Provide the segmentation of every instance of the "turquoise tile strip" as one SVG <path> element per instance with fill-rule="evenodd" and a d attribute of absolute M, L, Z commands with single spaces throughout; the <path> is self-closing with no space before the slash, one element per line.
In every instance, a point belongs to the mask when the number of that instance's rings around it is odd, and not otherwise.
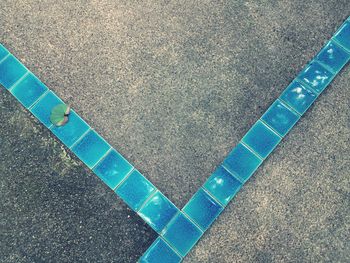
<path fill-rule="evenodd" d="M 49 118 L 52 108 L 63 102 L 55 93 L 51 91 L 7 50 L 4 46 L 0 44 L 0 84 L 6 88 L 27 109 L 41 122 L 48 128 L 84 163 L 113 190 L 160 235 L 140 259 L 140 262 L 180 262 L 192 248 L 242 186 L 252 175 L 315 100 L 345 65 L 350 61 L 350 17 L 332 38 L 316 56 L 299 74 L 265 113 L 248 132 L 181 211 L 119 153 L 114 149 L 73 110 L 68 123 L 62 127 L 52 125 Z"/>
<path fill-rule="evenodd" d="M 7 90 L 46 127 L 111 189 L 118 195 L 156 231 L 160 233 L 164 228 L 179 211 L 175 205 L 125 159 L 119 152 L 114 149 L 95 131 L 73 110 L 70 111 L 69 120 L 64 126 L 58 127 L 53 125 L 50 121 L 51 110 L 59 104 L 64 103 L 54 92 L 50 90 L 0 43 L 0 84 Z M 166 252 L 165 258 L 177 262 L 181 258 L 170 246 L 166 244 L 164 240 L 159 239 L 153 248 L 160 249 Z M 160 254 L 149 252 L 152 257 Z"/>
<path fill-rule="evenodd" d="M 217 217 L 228 203 L 236 194 L 242 186 L 285 136 L 321 93 L 348 62 L 350 58 L 350 16 L 332 38 L 310 63 L 305 67 L 280 96 L 254 125 L 203 185 L 178 214 L 175 220 L 171 221 L 161 233 L 161 237 L 148 249 L 140 259 L 140 262 L 181 262 L 176 256 L 172 259 L 173 251 L 168 252 L 170 246 L 183 258 L 196 243 L 204 232 Z M 163 261 L 164 253 L 170 257 L 169 261 Z M 158 245 L 161 240 L 168 243 L 162 246 Z"/>

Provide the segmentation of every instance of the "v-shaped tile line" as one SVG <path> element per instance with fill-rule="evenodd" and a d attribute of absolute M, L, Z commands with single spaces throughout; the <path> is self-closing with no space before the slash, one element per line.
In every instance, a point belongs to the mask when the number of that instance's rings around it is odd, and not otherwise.
<path fill-rule="evenodd" d="M 181 211 L 147 179 L 138 171 L 119 153 L 112 147 L 73 110 L 67 124 L 61 127 L 53 126 L 49 119 L 52 108 L 63 102 L 54 92 L 50 90 L 8 51 L 4 46 L 0 44 L 0 83 L 16 97 L 23 106 L 27 109 L 48 128 L 52 131 L 54 135 L 114 191 L 137 213 L 160 235 L 140 259 L 140 262 L 180 262 L 192 248 L 242 186 L 274 149 L 332 80 L 350 60 L 350 16 L 311 62 L 304 68 L 279 97 L 253 126 L 191 199 Z"/>

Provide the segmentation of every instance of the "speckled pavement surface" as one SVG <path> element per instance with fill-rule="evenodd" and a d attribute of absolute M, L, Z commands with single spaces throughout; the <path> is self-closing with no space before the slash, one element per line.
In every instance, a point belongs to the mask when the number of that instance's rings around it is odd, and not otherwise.
<path fill-rule="evenodd" d="M 82 166 L 79 160 L 68 152 L 50 133 L 46 128 L 41 125 L 23 109 L 12 95 L 0 89 L 0 119 L 5 121 L 0 122 L 0 172 L 1 176 L 0 191 L 0 263 L 89 262 L 135 262 L 156 237 L 156 233 L 131 210 L 105 185 L 92 173 L 86 168 Z"/>
<path fill-rule="evenodd" d="M 67 1 L 63 3 L 55 1 L 3 0 L 0 5 L 0 41 L 52 89 L 68 102 L 99 132 L 178 206 L 182 207 L 256 120 L 260 116 L 301 69 L 316 53 L 350 13 L 350 1 L 198 1 Z M 339 76 L 234 200 L 185 261 L 196 262 L 348 262 L 350 258 L 346 236 L 349 231 L 349 118 L 350 69 L 346 68 Z M 143 252 L 153 236 L 149 229 L 139 227 L 141 221 L 133 216 L 132 227 L 136 228 L 132 238 L 122 237 Z M 120 200 L 113 201 L 103 195 L 96 205 L 102 210 L 112 204 L 125 214 L 127 210 Z M 133 261 L 131 253 L 119 242 L 113 252 Z M 41 160 L 36 169 L 49 172 L 53 167 Z M 84 191 L 96 191 L 96 187 L 102 188 L 97 179 L 93 179 L 95 187 L 85 186 Z M 10 242 L 5 249 L 19 254 L 20 248 Z M 14 207 L 22 197 L 14 190 L 11 203 Z M 74 168 L 69 163 L 66 169 L 78 169 L 84 175 L 89 174 L 81 164 Z M 86 252 L 86 243 L 76 244 L 77 254 Z M 53 165 L 58 154 L 53 150 L 47 154 Z M 39 258 L 47 255 L 38 248 L 34 253 Z M 66 225 L 78 227 L 80 221 L 76 219 Z M 0 105 L 9 103 L 6 95 L 2 95 Z M 115 225 L 128 224 L 116 216 Z M 0 221 L 8 224 L 9 215 L 5 214 Z M 66 245 L 64 239 L 56 242 L 58 248 Z M 33 193 L 32 203 L 41 205 Z M 23 220 L 19 213 L 12 222 Z M 87 257 L 81 262 L 97 262 Z M 20 230 L 14 222 L 13 233 Z M 141 242 L 132 241 L 133 237 L 145 240 Z M 8 163 L 13 157 L 1 157 Z M 87 200 L 80 200 L 75 205 L 80 206 Z M 44 131 L 43 140 L 51 136 Z M 28 113 L 23 113 L 23 119 L 30 118 Z M 28 137 L 26 144 L 36 145 L 31 141 Z M 8 127 L 7 120 L 1 125 Z M 20 135 L 14 131 L 13 138 Z M 96 216 L 95 221 L 104 221 Z M 129 262 L 116 259 L 115 262 Z"/>

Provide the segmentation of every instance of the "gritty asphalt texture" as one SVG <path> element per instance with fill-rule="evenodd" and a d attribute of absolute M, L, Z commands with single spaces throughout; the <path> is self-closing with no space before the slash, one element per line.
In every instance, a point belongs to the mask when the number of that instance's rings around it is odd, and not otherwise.
<path fill-rule="evenodd" d="M 2 0 L 0 12 L 0 40 L 52 89 L 65 100 L 179 207 L 183 206 L 232 148 L 302 68 L 316 53 L 350 13 L 349 0 L 315 1 L 252 1 L 126 1 L 98 0 L 61 1 Z M 188 257 L 186 262 L 348 262 L 349 253 L 346 249 L 346 234 L 349 230 L 349 172 L 349 86 L 350 74 L 347 68 L 333 83 L 247 185 Z"/>
<path fill-rule="evenodd" d="M 50 132 L 20 106 L 16 99 L 1 87 L 0 92 L 0 170 L 1 179 L 0 192 L 0 263 L 32 263 L 111 262 L 135 262 L 139 258 L 155 239 L 157 235 L 141 218 L 128 208 L 120 198 L 115 194 L 53 137 Z"/>

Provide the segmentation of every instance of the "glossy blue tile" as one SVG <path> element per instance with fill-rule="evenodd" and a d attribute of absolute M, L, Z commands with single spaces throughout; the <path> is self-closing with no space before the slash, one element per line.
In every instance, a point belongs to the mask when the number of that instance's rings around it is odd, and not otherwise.
<path fill-rule="evenodd" d="M 188 216 L 200 226 L 203 230 L 207 229 L 222 211 L 223 207 L 201 188 L 200 188 L 194 196 L 190 200 L 186 205 L 183 210 Z"/>
<path fill-rule="evenodd" d="M 107 156 L 96 165 L 93 170 L 97 176 L 99 176 L 112 190 L 127 176 L 127 174 L 131 171 L 133 167 L 125 158 L 116 151 L 112 149 L 107 155 Z"/>
<path fill-rule="evenodd" d="M 281 138 L 263 123 L 259 120 L 252 127 L 243 138 L 242 141 L 258 154 L 263 158 L 266 158 L 272 151 L 277 145 L 280 142 Z"/>
<path fill-rule="evenodd" d="M 52 91 L 48 91 L 30 110 L 34 116 L 38 118 L 46 127 L 50 127 L 52 124 L 50 120 L 50 116 L 52 108 L 59 104 L 63 103 L 61 99 L 54 93 Z"/>
<path fill-rule="evenodd" d="M 204 184 L 204 188 L 209 192 L 223 204 L 226 205 L 234 196 L 239 190 L 241 188 L 242 184 L 242 183 L 221 166 L 219 166 Z"/>
<path fill-rule="evenodd" d="M 341 27 L 336 33 L 334 37 L 339 43 L 350 51 L 350 21 L 348 21 L 341 26 Z"/>
<path fill-rule="evenodd" d="M 158 192 L 152 196 L 143 207 L 139 210 L 139 214 L 151 227 L 159 233 L 169 222 L 177 212 L 178 210 L 175 205 L 168 200 L 162 193 Z"/>
<path fill-rule="evenodd" d="M 11 89 L 11 93 L 23 104 L 23 106 L 27 108 L 31 106 L 41 95 L 49 89 L 36 77 L 33 74 L 29 73 L 19 82 Z"/>
<path fill-rule="evenodd" d="M 349 61 L 350 55 L 350 54 L 346 52 L 343 48 L 340 47 L 336 44 L 331 41 L 320 51 L 321 52 L 317 55 L 316 59 L 329 67 L 335 72 L 336 72 L 340 71 L 345 64 Z"/>
<path fill-rule="evenodd" d="M 88 124 L 73 110 L 71 110 L 71 111 L 68 118 L 68 122 L 64 125 L 59 127 L 55 126 L 52 126 L 51 131 L 69 148 L 90 128 Z"/>
<path fill-rule="evenodd" d="M 9 54 L 9 52 L 1 43 L 0 45 L 0 61 L 4 58 Z"/>
<path fill-rule="evenodd" d="M 317 98 L 317 94 L 314 92 L 305 87 L 301 84 L 296 81 L 293 81 L 285 90 L 281 95 L 280 98 L 301 115 L 308 109 L 315 100 Z"/>
<path fill-rule="evenodd" d="M 0 84 L 4 86 L 7 90 L 28 71 L 27 70 L 13 55 L 9 55 L 0 65 Z"/>
<path fill-rule="evenodd" d="M 259 158 L 243 145 L 244 144 L 239 143 L 230 153 L 226 159 L 224 160 L 223 164 L 230 172 L 236 176 L 243 182 L 247 181 L 254 172 L 259 166 L 263 161 Z"/>
<path fill-rule="evenodd" d="M 90 168 L 92 168 L 106 153 L 110 148 L 110 145 L 101 137 L 95 132 L 95 131 L 91 130 L 89 132 L 85 134 L 83 138 L 74 145 L 71 150 L 76 154 L 79 159 L 83 162 Z"/>
<path fill-rule="evenodd" d="M 266 123 L 282 136 L 285 136 L 298 120 L 300 118 L 299 115 L 290 109 L 279 100 L 277 99 L 270 107 L 266 112 L 261 118 Z"/>
<path fill-rule="evenodd" d="M 315 91 L 319 93 L 320 93 L 326 88 L 333 78 L 335 76 L 331 72 L 327 70 L 318 63 L 314 61 L 312 63 L 305 67 L 305 69 L 299 74 L 298 78 L 303 81 L 307 84 Z"/>
<path fill-rule="evenodd" d="M 137 211 L 146 200 L 156 188 L 139 172 L 136 170 L 134 170 L 121 185 L 117 188 L 116 192 L 133 210 Z"/>
<path fill-rule="evenodd" d="M 185 216 L 181 213 L 178 213 L 173 220 L 169 223 L 164 232 L 163 236 L 168 243 L 172 245 L 183 257 L 187 254 L 199 239 L 202 235 L 202 231 Z"/>
<path fill-rule="evenodd" d="M 175 252 L 173 250 L 167 243 L 160 238 L 158 237 L 140 259 L 140 263 L 177 263 L 181 262 L 181 257 Z"/>

